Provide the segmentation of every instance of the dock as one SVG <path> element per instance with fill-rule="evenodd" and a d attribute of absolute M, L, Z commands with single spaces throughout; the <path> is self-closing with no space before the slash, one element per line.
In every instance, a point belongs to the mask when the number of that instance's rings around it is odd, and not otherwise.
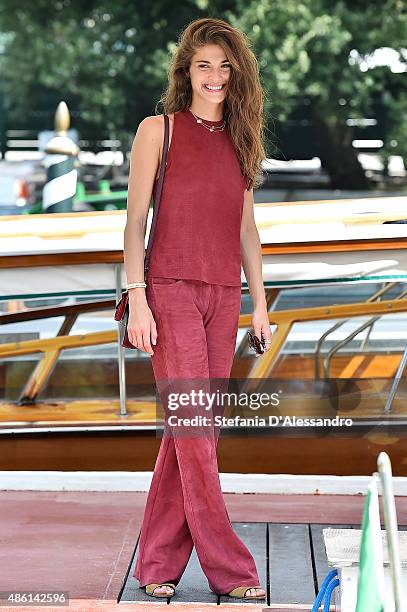
<path fill-rule="evenodd" d="M 0 550 L 2 573 L 2 591 L 15 589 L 27 591 L 66 591 L 69 595 L 69 609 L 87 611 L 103 609 L 135 612 L 158 609 L 168 603 L 166 599 L 157 600 L 146 595 L 132 575 L 146 496 L 146 492 L 88 491 L 20 491 L 2 490 L 0 494 L 0 538 L 3 544 Z M 173 597 L 168 601 L 174 611 L 187 609 L 205 612 L 220 604 L 224 612 L 242 608 L 247 612 L 265 609 L 300 612 L 310 610 L 321 582 L 328 571 L 321 530 L 328 526 L 360 528 L 364 495 L 292 495 L 223 493 L 234 529 L 248 545 L 255 559 L 267 597 L 266 601 L 252 601 L 234 600 L 211 593 L 193 550 L 189 563 Z M 399 528 L 404 530 L 407 525 L 407 498 L 399 496 L 396 500 Z"/>

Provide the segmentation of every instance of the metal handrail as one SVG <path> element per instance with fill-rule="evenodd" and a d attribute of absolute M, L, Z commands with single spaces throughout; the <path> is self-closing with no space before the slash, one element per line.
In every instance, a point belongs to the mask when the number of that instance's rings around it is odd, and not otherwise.
<path fill-rule="evenodd" d="M 371 318 L 371 319 L 357 328 L 342 340 L 336 343 L 335 347 L 332 347 L 325 359 L 323 364 L 324 376 L 325 378 L 329 378 L 329 372 L 330 362 L 333 356 L 338 350 L 344 346 L 350 341 L 354 339 L 360 332 L 374 324 L 383 315 L 381 314 Z M 398 297 L 394 298 L 395 301 L 403 298 L 407 294 L 407 290 L 404 290 Z"/>
<path fill-rule="evenodd" d="M 390 312 L 407 312 L 407 300 L 385 300 L 375 303 L 359 303 L 298 309 L 270 312 L 268 316 L 270 324 L 278 326 L 272 336 L 272 342 L 269 349 L 263 354 L 261 359 L 254 359 L 253 364 L 243 384 L 243 391 L 248 392 L 257 389 L 257 379 L 269 378 L 293 326 L 296 322 L 305 322 L 338 319 L 362 316 L 376 316 Z M 251 315 L 241 315 L 238 327 L 249 327 L 251 322 Z"/>
<path fill-rule="evenodd" d="M 315 380 L 320 380 L 320 355 L 323 343 L 328 336 L 335 331 L 350 319 L 346 319 L 336 323 L 323 334 L 320 338 L 317 343 L 315 354 Z M 398 283 L 387 283 L 382 286 L 383 287 L 365 301 L 368 303 L 373 302 L 377 300 L 382 296 L 389 290 L 394 287 Z"/>
<path fill-rule="evenodd" d="M 391 411 L 392 403 L 394 399 L 396 392 L 402 376 L 407 363 L 407 345 L 403 354 L 392 384 L 384 409 L 384 413 L 388 413 Z"/>

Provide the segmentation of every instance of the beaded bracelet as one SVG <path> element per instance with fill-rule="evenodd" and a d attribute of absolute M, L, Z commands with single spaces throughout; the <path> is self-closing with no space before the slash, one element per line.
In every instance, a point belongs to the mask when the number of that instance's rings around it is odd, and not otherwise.
<path fill-rule="evenodd" d="M 135 282 L 126 285 L 126 290 L 133 288 L 140 287 L 147 287 L 146 283 L 144 282 Z"/>

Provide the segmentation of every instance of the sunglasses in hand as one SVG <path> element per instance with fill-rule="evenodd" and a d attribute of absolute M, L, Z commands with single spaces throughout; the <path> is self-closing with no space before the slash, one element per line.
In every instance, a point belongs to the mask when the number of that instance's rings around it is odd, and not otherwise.
<path fill-rule="evenodd" d="M 265 343 L 265 341 L 262 333 L 261 336 L 262 336 L 261 341 L 255 334 L 248 331 L 248 340 L 250 348 L 251 348 L 255 351 L 257 355 L 260 355 L 264 353 Z"/>

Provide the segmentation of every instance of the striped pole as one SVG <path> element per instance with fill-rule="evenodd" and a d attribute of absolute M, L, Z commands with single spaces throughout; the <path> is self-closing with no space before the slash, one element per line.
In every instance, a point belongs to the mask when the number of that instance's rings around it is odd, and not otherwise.
<path fill-rule="evenodd" d="M 46 155 L 43 163 L 47 169 L 47 175 L 46 182 L 43 189 L 43 206 L 44 212 L 54 213 L 61 212 L 69 212 L 73 210 L 73 202 L 77 186 L 77 167 L 78 163 L 77 156 L 80 150 L 75 143 L 68 137 L 67 132 L 69 127 L 70 121 L 69 111 L 65 102 L 61 101 L 58 106 L 55 115 L 55 135 L 47 144 L 45 150 Z"/>

